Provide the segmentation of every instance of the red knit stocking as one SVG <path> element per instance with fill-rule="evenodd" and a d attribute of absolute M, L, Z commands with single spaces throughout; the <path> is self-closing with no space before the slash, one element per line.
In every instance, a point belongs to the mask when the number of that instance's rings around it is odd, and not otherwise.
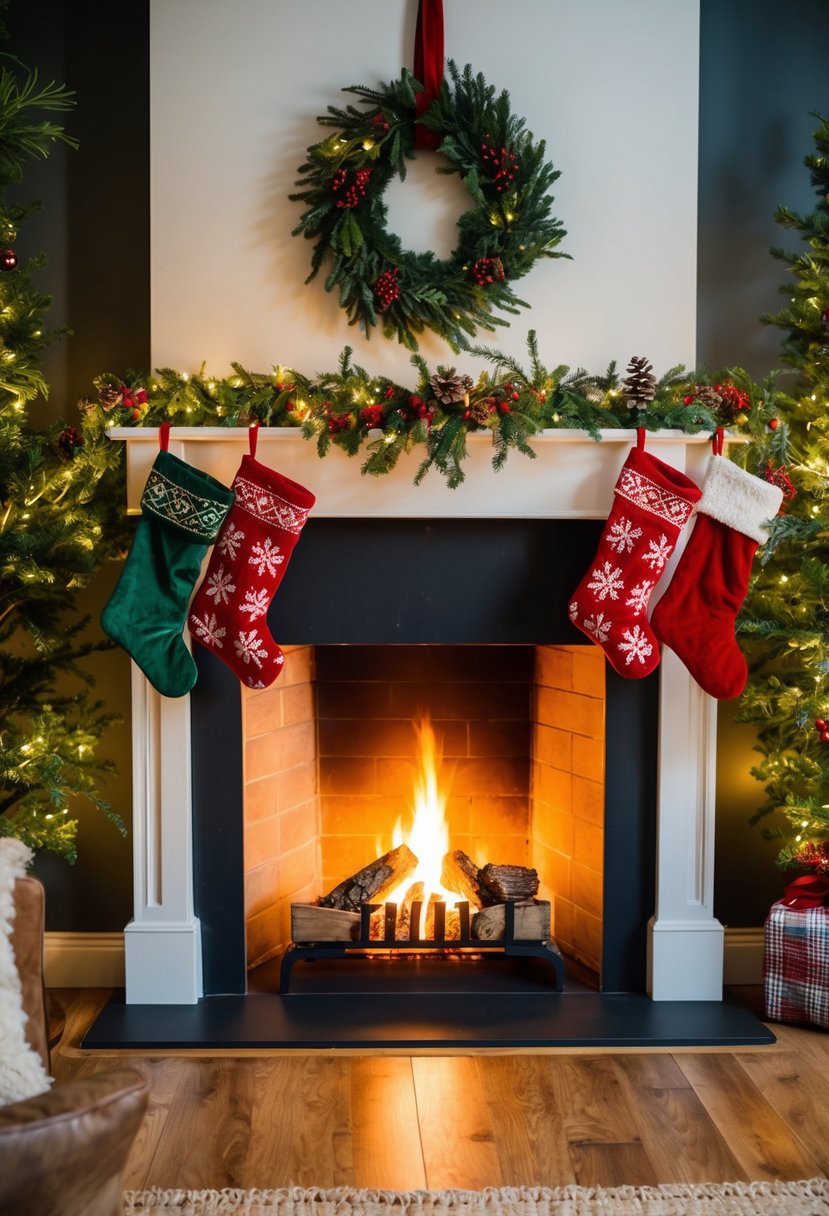
<path fill-rule="evenodd" d="M 282 671 L 283 655 L 266 624 L 267 613 L 316 497 L 303 487 L 255 460 L 256 439 L 254 430 L 251 436 L 251 454 L 244 457 L 231 487 L 237 497 L 217 537 L 207 572 L 191 605 L 188 625 L 194 638 L 224 661 L 247 686 L 258 688 L 268 687 Z"/>
<path fill-rule="evenodd" d="M 638 446 L 629 453 L 615 487 L 613 504 L 593 562 L 570 600 L 570 620 L 603 650 L 616 672 L 637 679 L 646 676 L 659 664 L 658 641 L 648 626 L 647 611 L 651 594 L 661 577 L 679 535 L 701 493 L 698 487 L 683 473 L 644 451 L 644 432 L 640 430 Z"/>
<path fill-rule="evenodd" d="M 766 523 L 777 513 L 782 499 L 782 489 L 740 468 L 725 457 L 715 454 L 710 461 L 693 531 L 668 588 L 653 613 L 652 627 L 658 639 L 676 653 L 700 687 L 715 699 L 732 699 L 740 695 L 747 681 L 748 666 L 735 637 L 735 620 L 747 593 L 753 559 L 760 544 L 767 539 Z"/>

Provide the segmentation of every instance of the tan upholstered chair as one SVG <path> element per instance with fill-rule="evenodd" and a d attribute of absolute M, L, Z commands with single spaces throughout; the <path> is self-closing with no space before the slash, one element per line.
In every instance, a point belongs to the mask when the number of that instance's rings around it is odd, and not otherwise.
<path fill-rule="evenodd" d="M 5 1216 L 120 1216 L 123 1175 L 133 1141 L 144 1118 L 148 1097 L 146 1082 L 137 1070 L 118 1068 L 55 1086 L 42 1095 L 0 1107 L 0 1212 Z M 42 885 L 32 877 L 17 880 L 14 893 L 15 909 L 12 943 L 23 991 L 23 1006 L 28 1018 L 26 1030 L 29 1043 L 40 1055 L 48 1072 L 50 1068 L 47 1009 L 43 967 L 44 894 Z"/>

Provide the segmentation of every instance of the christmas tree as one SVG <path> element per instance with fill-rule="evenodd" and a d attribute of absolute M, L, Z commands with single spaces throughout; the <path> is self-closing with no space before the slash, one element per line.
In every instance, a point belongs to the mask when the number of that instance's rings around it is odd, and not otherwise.
<path fill-rule="evenodd" d="M 773 420 L 766 435 L 749 445 L 742 457 L 753 471 L 777 482 L 784 490 L 783 510 L 774 523 L 744 609 L 743 629 L 752 670 L 739 719 L 757 724 L 760 759 L 752 773 L 765 784 L 766 801 L 754 819 L 766 821 L 768 833 L 780 839 L 779 866 L 829 874 L 829 545 L 829 412 L 829 122 L 817 115 L 820 124 L 814 135 L 816 151 L 804 159 L 818 199 L 814 210 L 805 216 L 780 206 L 775 217 L 782 226 L 800 236 L 802 243 L 795 253 L 776 248 L 772 252 L 789 270 L 781 290 L 788 302 L 767 320 L 784 330 L 783 359 L 793 372 L 785 377 L 779 403 L 786 422 Z"/>
<path fill-rule="evenodd" d="M 55 334 L 47 331 L 45 318 L 50 302 L 34 285 L 44 258 L 25 255 L 24 221 L 37 205 L 16 203 L 26 161 L 47 155 L 55 142 L 75 142 L 44 114 L 69 110 L 72 95 L 56 84 L 40 85 L 37 75 L 8 55 L 0 61 L 0 835 L 16 835 L 36 849 L 48 849 L 74 860 L 77 822 L 73 817 L 73 799 L 86 798 L 121 826 L 117 816 L 97 792 L 110 766 L 95 759 L 96 744 L 111 720 L 100 703 L 92 701 L 83 659 L 104 645 L 100 637 L 85 638 L 86 620 L 78 615 L 77 594 L 121 537 L 121 525 L 105 516 L 109 503 L 118 501 L 123 491 L 101 492 L 107 482 L 118 480 L 118 456 L 96 428 L 79 418 L 77 427 L 58 422 L 43 432 L 29 422 L 30 404 L 49 392 L 37 361 Z"/>

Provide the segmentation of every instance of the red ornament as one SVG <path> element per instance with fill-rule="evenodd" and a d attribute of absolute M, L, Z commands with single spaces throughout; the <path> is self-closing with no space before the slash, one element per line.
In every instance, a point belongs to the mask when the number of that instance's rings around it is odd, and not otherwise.
<path fill-rule="evenodd" d="M 394 267 L 381 273 L 374 286 L 374 294 L 377 301 L 378 311 L 386 311 L 400 297 L 400 287 L 397 280 L 398 268 Z"/>
<path fill-rule="evenodd" d="M 328 419 L 328 430 L 330 434 L 335 434 L 347 428 L 350 422 L 350 415 L 347 411 L 343 413 L 330 415 Z"/>
<path fill-rule="evenodd" d="M 769 429 L 773 431 L 777 429 L 779 425 L 779 419 L 775 417 L 769 420 L 768 425 Z"/>
<path fill-rule="evenodd" d="M 0 268 L 4 271 L 10 271 L 15 269 L 18 263 L 17 253 L 12 248 L 6 248 L 0 251 Z"/>
<path fill-rule="evenodd" d="M 815 728 L 819 731 L 825 731 L 827 728 L 827 723 L 823 718 L 819 718 L 815 720 Z"/>

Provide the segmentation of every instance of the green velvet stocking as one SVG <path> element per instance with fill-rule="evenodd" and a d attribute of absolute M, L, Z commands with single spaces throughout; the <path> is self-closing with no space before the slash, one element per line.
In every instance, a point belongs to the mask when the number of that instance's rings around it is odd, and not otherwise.
<path fill-rule="evenodd" d="M 192 467 L 163 449 L 153 464 L 141 498 L 142 515 L 121 577 L 100 618 L 103 630 L 129 653 L 159 694 L 175 698 L 186 694 L 196 682 L 197 667 L 182 637 L 189 601 L 208 547 L 213 542 L 234 499 L 234 493 L 211 476 Z"/>

